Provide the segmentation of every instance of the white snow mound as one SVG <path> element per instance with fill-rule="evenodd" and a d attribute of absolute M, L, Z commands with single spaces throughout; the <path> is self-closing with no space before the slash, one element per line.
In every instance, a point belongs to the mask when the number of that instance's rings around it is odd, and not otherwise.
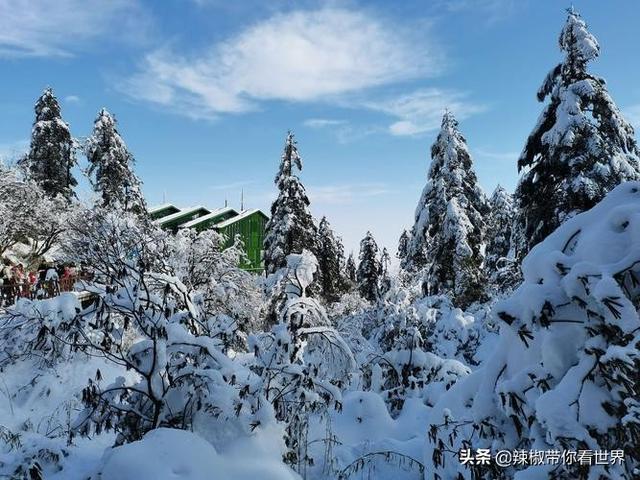
<path fill-rule="evenodd" d="M 229 458 L 219 454 L 213 446 L 196 434 L 183 430 L 160 428 L 149 432 L 142 440 L 112 449 L 106 453 L 100 477 L 101 480 L 252 480 L 256 479 L 269 480 L 295 480 L 300 478 L 279 461 L 267 461 L 263 458 L 257 458 L 248 451 L 242 461 L 237 458 Z"/>

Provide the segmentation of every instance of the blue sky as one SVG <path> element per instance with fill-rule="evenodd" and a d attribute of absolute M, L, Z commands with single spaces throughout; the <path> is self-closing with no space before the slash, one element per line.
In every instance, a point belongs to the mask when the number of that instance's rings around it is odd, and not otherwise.
<path fill-rule="evenodd" d="M 517 181 L 516 159 L 541 110 L 534 94 L 548 71 L 561 59 L 556 40 L 565 19 L 565 3 L 549 0 L 355 1 L 165 0 L 158 2 L 139 0 L 0 0 L 0 156 L 10 159 L 26 148 L 33 119 L 33 103 L 44 87 L 51 85 L 62 103 L 64 117 L 77 137 L 89 135 L 96 112 L 104 106 L 117 116 L 122 134 L 137 161 L 137 169 L 150 205 L 166 200 L 179 205 L 221 206 L 226 199 L 236 207 L 244 190 L 245 206 L 267 209 L 275 195 L 274 179 L 287 129 L 295 131 L 304 163 L 302 175 L 316 216 L 326 215 L 351 251 L 368 229 L 393 252 L 402 228 L 409 227 L 427 172 L 430 150 L 444 108 L 449 107 L 457 116 L 472 153 L 481 185 L 489 194 L 498 182 L 512 191 Z M 633 1 L 603 2 L 594 0 L 573 2 L 602 46 L 601 56 L 590 69 L 606 78 L 613 98 L 635 126 L 640 126 L 640 68 L 637 63 L 639 3 Z"/>

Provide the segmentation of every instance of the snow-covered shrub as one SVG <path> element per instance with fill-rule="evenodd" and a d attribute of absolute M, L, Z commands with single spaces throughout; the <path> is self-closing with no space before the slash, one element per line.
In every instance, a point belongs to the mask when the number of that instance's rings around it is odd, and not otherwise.
<path fill-rule="evenodd" d="M 62 470 L 61 463 L 64 457 L 68 455 L 68 450 L 60 446 L 59 442 L 38 435 L 28 434 L 23 435 L 12 432 L 0 425 L 0 478 L 5 478 L 9 480 L 43 480 Z"/>
<path fill-rule="evenodd" d="M 382 395 L 393 417 L 399 414 L 408 398 L 418 398 L 426 404 L 432 406 L 442 393 L 447 390 L 460 378 L 469 374 L 469 368 L 455 359 L 443 359 L 432 353 L 424 350 L 422 337 L 418 328 L 403 322 L 397 329 L 391 349 L 380 355 L 374 356 L 368 367 L 365 386 Z"/>
<path fill-rule="evenodd" d="M 314 299 L 306 295 L 317 267 L 317 261 L 310 251 L 304 250 L 301 254 L 290 254 L 287 258 L 287 267 L 274 274 L 282 297 L 279 308 L 279 322 L 268 332 L 250 338 L 250 346 L 255 356 L 253 369 L 262 379 L 262 391 L 267 400 L 273 405 L 277 419 L 286 423 L 285 442 L 287 450 L 283 459 L 301 474 L 315 461 L 308 451 L 308 440 L 309 416 L 321 415 L 329 408 L 341 408 L 341 389 L 346 388 L 356 364 L 348 346 L 337 332 L 328 326 L 328 320 L 323 307 Z"/>
<path fill-rule="evenodd" d="M 76 207 L 68 204 L 64 197 L 49 197 L 43 189 L 34 181 L 26 179 L 15 169 L 0 165 L 0 253 L 4 253 L 19 243 L 26 245 L 23 256 L 26 263 L 32 264 L 38 262 L 42 256 L 51 251 L 57 244 L 66 227 L 66 221 Z"/>
<path fill-rule="evenodd" d="M 73 349 L 73 345 L 78 338 L 80 325 L 82 320 L 80 303 L 75 295 L 71 293 L 66 293 L 54 298 L 42 300 L 19 299 L 16 304 L 4 310 L 0 316 L 0 368 L 5 364 L 29 357 L 35 357 L 47 367 L 59 361 L 68 360 Z"/>
<path fill-rule="evenodd" d="M 640 183 L 630 182 L 619 186 L 594 208 L 570 219 L 530 252 L 523 264 L 524 283 L 509 298 L 495 305 L 494 315 L 501 323 L 500 338 L 491 355 L 478 370 L 452 388 L 435 407 L 430 418 L 430 433 L 425 460 L 432 466 L 433 478 L 450 478 L 455 475 L 465 478 L 595 478 L 628 479 L 637 478 L 640 461 L 638 446 L 640 439 L 640 380 L 637 373 L 640 366 L 640 320 L 638 314 L 640 299 Z M 542 450 L 624 450 L 625 462 L 587 465 L 579 463 L 528 465 L 499 469 L 475 465 L 468 470 L 454 458 L 459 448 L 474 448 Z"/>
<path fill-rule="evenodd" d="M 173 273 L 182 283 L 190 294 L 190 300 L 184 300 L 182 292 L 176 292 L 176 300 L 184 307 L 191 303 L 198 307 L 198 313 L 189 327 L 195 333 L 220 338 L 227 347 L 246 349 L 246 340 L 248 333 L 258 329 L 261 309 L 256 307 L 261 304 L 262 298 L 257 277 L 238 267 L 245 257 L 239 237 L 234 245 L 225 248 L 225 238 L 220 234 L 212 230 L 206 230 L 199 233 L 189 229 L 182 229 L 171 239 L 171 252 L 167 260 Z"/>
<path fill-rule="evenodd" d="M 235 363 L 224 352 L 226 343 L 211 332 L 225 332 L 225 326 L 215 327 L 215 319 L 209 322 L 202 303 L 179 279 L 172 275 L 172 266 L 165 260 L 172 251 L 173 241 L 134 214 L 98 209 L 79 218 L 72 224 L 66 246 L 69 255 L 89 266 L 96 274 L 95 281 L 85 283 L 84 290 L 93 296 L 94 304 L 84 312 L 85 321 L 74 339 L 74 347 L 105 359 L 135 373 L 134 379 L 122 377 L 104 386 L 99 370 L 81 394 L 85 409 L 78 418 L 77 429 L 83 436 L 104 430 L 114 430 L 118 433 L 117 444 L 140 439 L 147 431 L 164 426 L 179 428 L 191 428 L 196 415 L 204 412 L 213 418 L 231 419 L 240 418 L 246 431 L 257 426 L 252 416 L 258 410 L 253 385 L 258 379 L 248 370 Z M 192 328 L 197 324 L 208 328 Z M 164 260 L 159 254 L 167 255 Z"/>

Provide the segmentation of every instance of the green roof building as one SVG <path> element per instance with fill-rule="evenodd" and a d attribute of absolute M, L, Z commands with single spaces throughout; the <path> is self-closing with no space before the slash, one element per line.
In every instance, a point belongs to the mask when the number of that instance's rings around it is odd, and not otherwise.
<path fill-rule="evenodd" d="M 154 223 L 165 229 L 175 232 L 183 228 L 192 228 L 199 232 L 209 229 L 213 229 L 225 236 L 225 248 L 230 246 L 234 243 L 234 239 L 239 235 L 243 242 L 245 251 L 249 261 L 240 266 L 248 271 L 263 272 L 262 260 L 263 252 L 263 244 L 268 216 L 258 209 L 245 210 L 240 212 L 230 207 L 219 208 L 211 210 L 201 206 L 186 208 L 179 208 L 171 204 L 164 204 L 147 210 Z"/>

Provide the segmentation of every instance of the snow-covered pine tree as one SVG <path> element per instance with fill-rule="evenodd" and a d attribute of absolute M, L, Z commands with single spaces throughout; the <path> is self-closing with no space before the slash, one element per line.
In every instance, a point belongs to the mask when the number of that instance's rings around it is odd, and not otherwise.
<path fill-rule="evenodd" d="M 489 210 L 488 202 L 477 181 L 465 139 L 458 129 L 458 123 L 451 112 L 447 111 L 443 117 L 441 129 L 431 150 L 432 161 L 428 175 L 428 180 L 417 207 L 406 256 L 402 264 L 404 270 L 415 271 L 426 269 L 423 290 L 430 294 L 451 293 L 457 306 L 464 308 L 471 303 L 484 297 L 482 265 L 483 261 L 485 218 Z"/>
<path fill-rule="evenodd" d="M 375 302 L 379 297 L 379 283 L 381 271 L 381 265 L 378 257 L 379 251 L 377 244 L 371 232 L 369 230 L 360 243 L 359 263 L 357 269 L 356 275 L 359 292 L 363 298 L 371 302 Z"/>
<path fill-rule="evenodd" d="M 102 207 L 121 209 L 141 215 L 146 210 L 145 202 L 140 187 L 141 183 L 133 171 L 134 156 L 128 151 L 125 143 L 117 130 L 117 123 L 115 119 L 107 110 L 102 108 L 95 119 L 92 135 L 88 138 L 85 148 L 89 164 L 88 174 L 93 176 L 92 181 L 95 191 L 102 196 Z"/>
<path fill-rule="evenodd" d="M 410 232 L 405 229 L 402 233 L 399 239 L 398 248 L 396 256 L 402 264 L 407 255 L 409 246 L 410 238 Z"/>
<path fill-rule="evenodd" d="M 336 301 L 345 288 L 345 281 L 343 277 L 343 270 L 345 262 L 344 255 L 344 248 L 339 237 L 336 237 L 326 217 L 322 217 L 318 229 L 318 260 L 319 282 L 322 296 L 328 301 Z"/>
<path fill-rule="evenodd" d="M 494 285 L 500 286 L 511 283 L 510 277 L 516 278 L 520 276 L 515 271 L 515 262 L 511 243 L 513 226 L 516 213 L 512 195 L 499 184 L 492 194 L 490 200 L 491 211 L 487 222 L 485 268 L 488 277 Z"/>
<path fill-rule="evenodd" d="M 19 162 L 26 175 L 40 186 L 47 195 L 53 198 L 59 195 L 69 202 L 74 195 L 73 187 L 78 184 L 71 171 L 76 162 L 75 150 L 76 146 L 68 125 L 62 120 L 60 106 L 51 88 L 46 88 L 34 106 L 36 118 L 33 125 L 30 148 L 29 152 Z"/>
<path fill-rule="evenodd" d="M 381 296 L 387 293 L 391 287 L 390 264 L 391 263 L 390 256 L 386 247 L 384 247 L 380 258 L 380 274 L 379 289 Z"/>
<path fill-rule="evenodd" d="M 275 183 L 280 193 L 271 206 L 271 217 L 266 226 L 266 233 L 264 243 L 264 259 L 265 271 L 267 275 L 275 273 L 279 269 L 286 266 L 286 256 L 292 253 L 301 253 L 304 248 L 317 253 L 317 229 L 312 216 L 308 208 L 310 203 L 303 184 L 294 172 L 295 168 L 302 170 L 302 160 L 299 155 L 293 133 L 288 132 L 279 170 L 275 179 Z"/>
<path fill-rule="evenodd" d="M 632 126 L 624 119 L 607 91 L 605 80 L 587 72 L 587 64 L 599 55 L 600 49 L 596 38 L 588 31 L 585 23 L 578 13 L 571 8 L 559 39 L 559 45 L 566 57 L 547 76 L 537 95 L 539 101 L 549 100 L 527 142 L 518 162 L 518 170 L 525 170 L 515 194 L 519 210 L 517 225 L 517 253 L 520 260 L 536 244 L 542 240 L 568 218 L 595 205 L 609 191 L 621 182 L 640 178 L 640 160 Z"/>
<path fill-rule="evenodd" d="M 346 274 L 346 278 L 350 284 L 355 285 L 357 284 L 357 269 L 356 264 L 353 253 L 350 253 L 347 259 L 345 268 Z"/>

